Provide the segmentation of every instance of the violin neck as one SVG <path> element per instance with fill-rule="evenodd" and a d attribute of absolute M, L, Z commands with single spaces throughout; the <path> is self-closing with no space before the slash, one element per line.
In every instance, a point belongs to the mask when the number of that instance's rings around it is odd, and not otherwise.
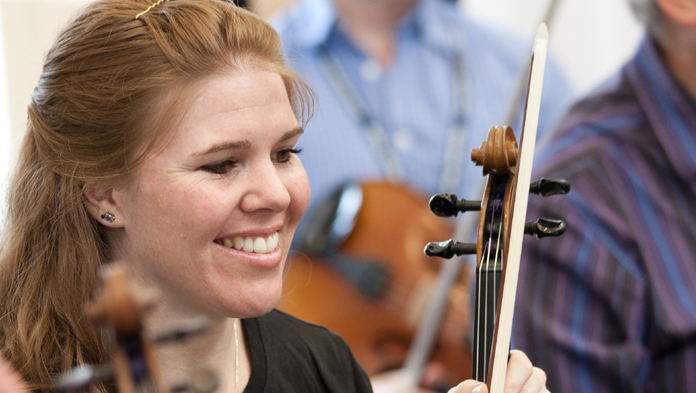
<path fill-rule="evenodd" d="M 501 264 L 496 264 L 496 267 L 487 267 L 479 266 L 476 270 L 476 284 L 474 318 L 473 335 L 474 333 L 473 352 L 473 362 L 472 378 L 478 381 L 487 382 L 491 357 L 495 327 L 496 313 L 502 273 Z"/>

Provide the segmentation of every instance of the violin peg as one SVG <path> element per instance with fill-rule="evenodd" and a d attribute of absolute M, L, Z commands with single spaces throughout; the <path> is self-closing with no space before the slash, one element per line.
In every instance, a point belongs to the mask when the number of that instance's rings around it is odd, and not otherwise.
<path fill-rule="evenodd" d="M 546 179 L 542 177 L 537 181 L 531 183 L 529 192 L 535 194 L 540 194 L 544 197 L 554 195 L 563 195 L 567 194 L 570 190 L 570 185 L 568 181 L 563 179 Z"/>
<path fill-rule="evenodd" d="M 436 216 L 443 217 L 452 217 L 457 216 L 459 212 L 474 211 L 481 211 L 481 201 L 468 201 L 464 199 L 459 199 L 455 194 L 447 193 L 443 194 L 438 194 L 432 197 L 429 202 L 429 208 Z"/>
<path fill-rule="evenodd" d="M 456 242 L 450 239 L 450 240 L 443 242 L 431 242 L 426 245 L 424 252 L 428 257 L 439 257 L 447 259 L 451 259 L 453 257 L 468 254 L 476 254 L 476 243 L 466 243 Z"/>
<path fill-rule="evenodd" d="M 559 236 L 563 234 L 566 228 L 565 223 L 561 220 L 553 220 L 544 218 L 540 218 L 534 222 L 530 222 L 526 223 L 524 229 L 524 233 L 528 235 L 533 235 L 539 238 L 550 236 L 554 237 Z"/>

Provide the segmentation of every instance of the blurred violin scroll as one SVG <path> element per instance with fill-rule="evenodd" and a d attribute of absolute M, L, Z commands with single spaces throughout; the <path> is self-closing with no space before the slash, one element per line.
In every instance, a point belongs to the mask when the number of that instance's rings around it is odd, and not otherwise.
<path fill-rule="evenodd" d="M 170 388 L 164 386 L 155 348 L 156 345 L 177 341 L 187 337 L 205 332 L 207 325 L 207 319 L 194 319 L 178 327 L 164 332 L 153 338 L 146 336 L 143 331 L 143 319 L 147 311 L 156 306 L 156 293 L 136 285 L 129 280 L 124 266 L 117 263 L 111 263 L 102 267 L 103 286 L 99 291 L 95 300 L 86 307 L 86 315 L 105 329 L 108 336 L 113 365 L 79 365 L 53 378 L 54 389 L 61 391 L 79 390 L 98 383 L 115 381 L 118 393 L 158 393 L 187 391 L 197 393 L 211 393 L 217 389 L 217 377 L 207 369 L 192 370 L 188 380 Z"/>

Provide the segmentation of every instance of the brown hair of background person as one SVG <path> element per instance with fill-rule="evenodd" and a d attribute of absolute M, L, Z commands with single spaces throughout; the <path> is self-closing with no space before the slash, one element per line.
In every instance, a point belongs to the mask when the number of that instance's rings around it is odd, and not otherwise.
<path fill-rule="evenodd" d="M 151 6 L 152 0 L 102 0 L 89 5 L 61 32 L 46 58 L 41 76 L 28 108 L 27 128 L 9 189 L 7 217 L 0 252 L 0 350 L 34 389 L 48 390 L 51 375 L 81 363 L 102 363 L 108 360 L 103 337 L 83 315 L 83 307 L 98 284 L 98 266 L 110 260 L 109 244 L 105 241 L 108 228 L 98 224 L 85 207 L 83 191 L 88 183 L 114 187 L 125 184 L 154 144 L 182 117 L 182 111 L 198 81 L 220 72 L 242 71 L 251 65 L 281 74 L 294 111 L 301 123 L 308 119 L 312 105 L 312 91 L 285 65 L 279 37 L 272 27 L 240 8 L 220 0 L 182 0 L 163 2 L 135 20 L 135 15 Z"/>

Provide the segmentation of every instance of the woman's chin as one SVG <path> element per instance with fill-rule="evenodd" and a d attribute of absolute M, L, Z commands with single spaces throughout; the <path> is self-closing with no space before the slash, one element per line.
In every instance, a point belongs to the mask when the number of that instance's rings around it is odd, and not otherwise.
<path fill-rule="evenodd" d="M 243 294 L 242 298 L 229 299 L 225 302 L 222 312 L 226 317 L 239 318 L 255 318 L 266 314 L 275 308 L 280 301 L 281 290 L 275 290 L 267 289 L 265 292 L 256 294 L 250 293 Z"/>

